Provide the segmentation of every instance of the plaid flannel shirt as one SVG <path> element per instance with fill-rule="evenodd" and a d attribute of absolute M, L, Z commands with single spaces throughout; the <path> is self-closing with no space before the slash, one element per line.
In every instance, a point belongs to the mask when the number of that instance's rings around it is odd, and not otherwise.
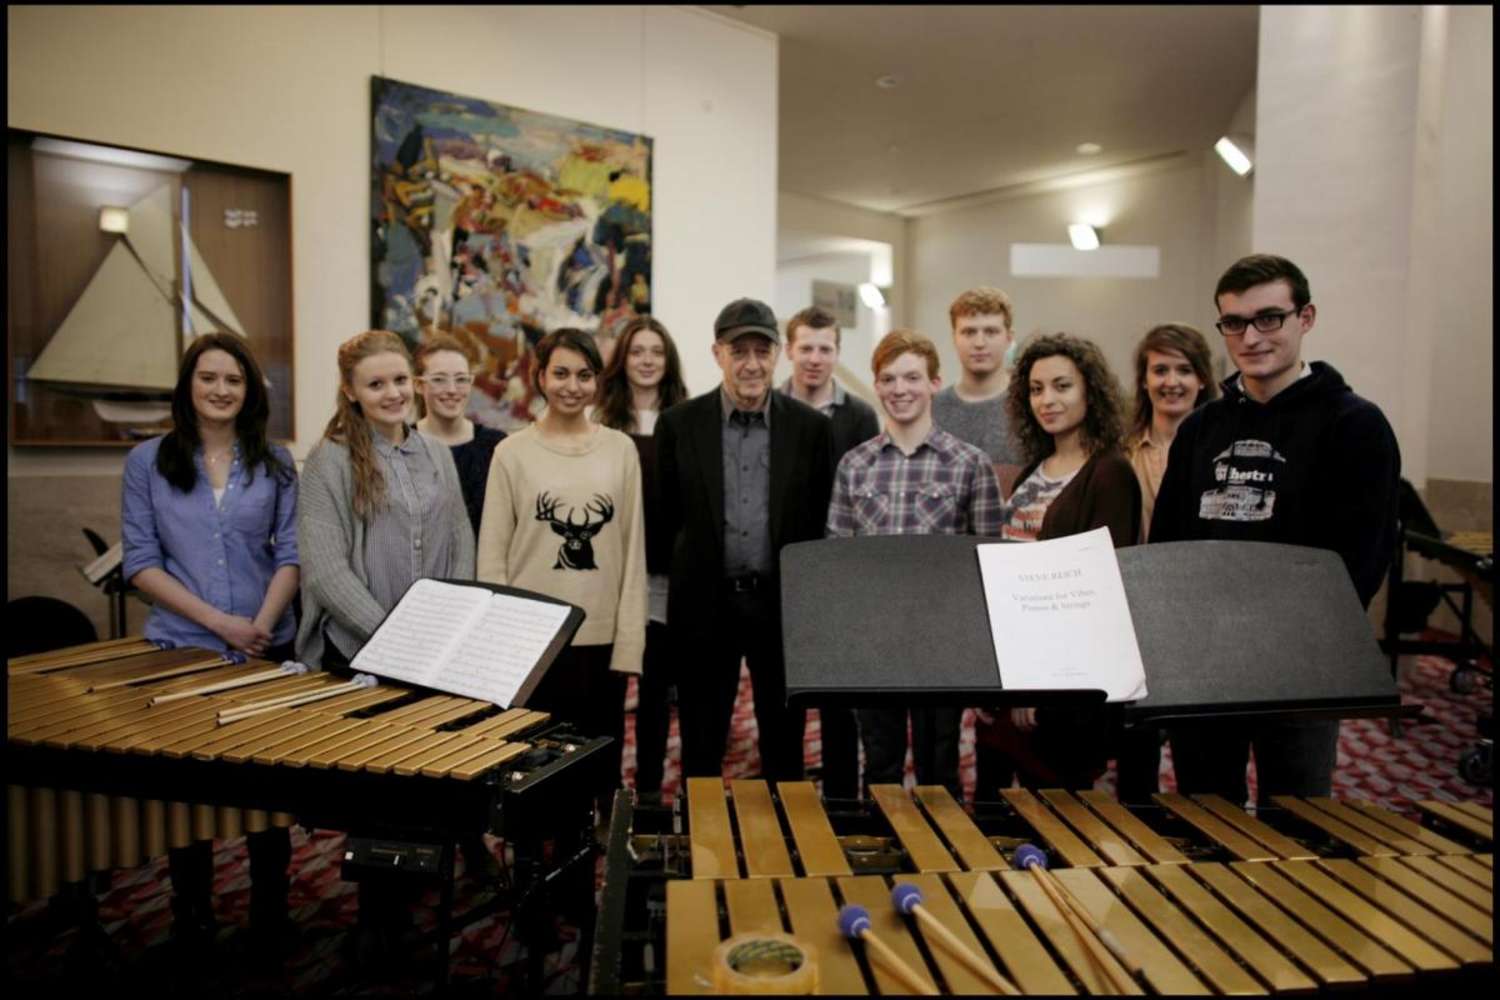
<path fill-rule="evenodd" d="M 886 432 L 850 450 L 838 464 L 826 525 L 826 536 L 837 537 L 889 534 L 953 534 L 998 536 L 1006 508 L 993 467 L 984 452 L 935 426 L 910 457 L 902 452 Z"/>

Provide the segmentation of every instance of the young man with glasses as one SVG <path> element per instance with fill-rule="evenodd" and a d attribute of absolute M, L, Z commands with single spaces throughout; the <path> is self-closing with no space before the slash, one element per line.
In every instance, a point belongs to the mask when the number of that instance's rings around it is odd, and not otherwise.
<path fill-rule="evenodd" d="M 1379 408 L 1355 393 L 1326 361 L 1303 362 L 1300 347 L 1317 319 L 1306 277 L 1293 262 L 1274 255 L 1253 255 L 1237 261 L 1222 275 L 1215 292 L 1219 331 L 1239 372 L 1223 383 L 1223 396 L 1187 416 L 1172 444 L 1149 535 L 1150 543 L 1203 539 L 1265 541 L 1330 549 L 1340 555 L 1365 606 L 1379 590 L 1394 549 L 1400 458 L 1395 435 Z M 1272 795 L 1330 795 L 1339 727 L 1337 720 L 1179 727 L 1170 734 L 1179 793 L 1217 793 L 1240 805 L 1247 797 L 1246 760 L 1253 746 L 1257 770 L 1258 800 L 1265 805 Z"/>

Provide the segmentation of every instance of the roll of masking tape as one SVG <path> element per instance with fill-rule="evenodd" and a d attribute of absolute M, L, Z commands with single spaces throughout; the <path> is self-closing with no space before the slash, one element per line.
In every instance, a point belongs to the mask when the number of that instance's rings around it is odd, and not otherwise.
<path fill-rule="evenodd" d="M 720 995 L 810 995 L 818 990 L 818 975 L 815 948 L 786 934 L 762 932 L 734 936 L 718 945 L 713 957 L 714 990 Z"/>

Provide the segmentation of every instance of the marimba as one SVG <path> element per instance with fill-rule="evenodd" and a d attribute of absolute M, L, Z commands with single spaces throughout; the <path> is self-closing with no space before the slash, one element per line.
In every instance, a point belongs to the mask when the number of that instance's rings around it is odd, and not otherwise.
<path fill-rule="evenodd" d="M 869 810 L 826 811 L 809 782 L 730 781 L 688 779 L 685 811 L 674 812 L 669 830 L 642 833 L 654 823 L 649 809 L 636 813 L 635 828 L 612 836 L 591 987 L 600 992 L 664 987 L 670 995 L 713 992 L 713 951 L 731 935 L 787 931 L 816 950 L 821 993 L 906 993 L 897 978 L 837 930 L 839 906 L 856 902 L 869 909 L 876 933 L 936 990 L 955 993 L 991 992 L 981 979 L 927 936 L 925 927 L 897 913 L 888 897 L 898 880 L 921 888 L 929 913 L 1028 993 L 1115 992 L 1032 872 L 1013 870 L 1010 853 L 1024 839 L 1047 847 L 1056 879 L 1116 939 L 1143 974 L 1132 985 L 1141 992 L 1261 993 L 1382 984 L 1415 976 L 1466 977 L 1493 971 L 1491 814 L 1473 805 L 1425 803 L 1430 827 L 1367 803 L 1285 798 L 1255 817 L 1213 796 L 1160 795 L 1156 809 L 1125 809 L 1104 793 L 1008 790 L 997 810 L 971 817 L 942 787 L 875 786 Z"/>
<path fill-rule="evenodd" d="M 82 882 L 88 873 L 135 864 L 197 839 L 234 836 L 297 817 L 305 825 L 344 830 L 376 830 L 389 836 L 441 844 L 488 831 L 518 839 L 575 816 L 591 830 L 589 774 L 608 738 L 587 739 L 542 713 L 389 684 L 355 689 L 344 679 L 324 673 L 291 674 L 266 661 L 233 662 L 199 649 L 160 650 L 144 640 L 126 638 L 9 661 L 8 674 L 9 877 L 12 902 L 50 896 L 63 884 Z"/>

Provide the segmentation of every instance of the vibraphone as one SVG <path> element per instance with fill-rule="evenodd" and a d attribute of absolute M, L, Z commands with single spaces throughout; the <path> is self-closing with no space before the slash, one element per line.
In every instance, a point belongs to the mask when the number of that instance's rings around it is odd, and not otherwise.
<path fill-rule="evenodd" d="M 577 827 L 579 844 L 592 837 L 592 775 L 608 738 L 587 738 L 540 712 L 388 684 L 362 688 L 327 673 L 292 674 L 265 660 L 236 664 L 199 649 L 160 650 L 141 639 L 96 643 L 8 662 L 9 878 L 12 903 L 47 896 L 113 867 L 127 867 L 198 839 L 236 836 L 272 823 L 314 826 L 380 837 L 382 843 L 428 848 L 432 874 L 444 879 L 444 905 L 451 901 L 451 843 L 489 831 L 508 838 L 521 861 L 527 846 Z"/>
<path fill-rule="evenodd" d="M 826 810 L 810 782 L 731 781 L 729 797 L 717 779 L 688 779 L 685 810 L 636 810 L 629 830 L 617 804 L 591 979 L 592 992 L 713 993 L 714 951 L 730 935 L 788 932 L 815 950 L 821 994 L 909 993 L 884 965 L 839 932 L 840 903 L 866 906 L 876 934 L 935 990 L 953 993 L 994 992 L 921 925 L 897 913 L 889 896 L 897 881 L 917 886 L 931 915 L 1028 993 L 1116 993 L 1032 872 L 1012 869 L 1012 851 L 1025 840 L 1047 847 L 1056 879 L 1120 945 L 1142 974 L 1130 982 L 1135 992 L 1256 993 L 1377 985 L 1421 975 L 1461 979 L 1493 972 L 1492 818 L 1488 810 L 1458 803 L 1424 803 L 1425 826 L 1367 802 L 1285 798 L 1255 817 L 1214 796 L 1158 795 L 1155 808 L 1124 808 L 1105 793 L 1007 790 L 1001 802 L 973 817 L 941 787 L 875 786 L 872 806 L 850 803 Z"/>

